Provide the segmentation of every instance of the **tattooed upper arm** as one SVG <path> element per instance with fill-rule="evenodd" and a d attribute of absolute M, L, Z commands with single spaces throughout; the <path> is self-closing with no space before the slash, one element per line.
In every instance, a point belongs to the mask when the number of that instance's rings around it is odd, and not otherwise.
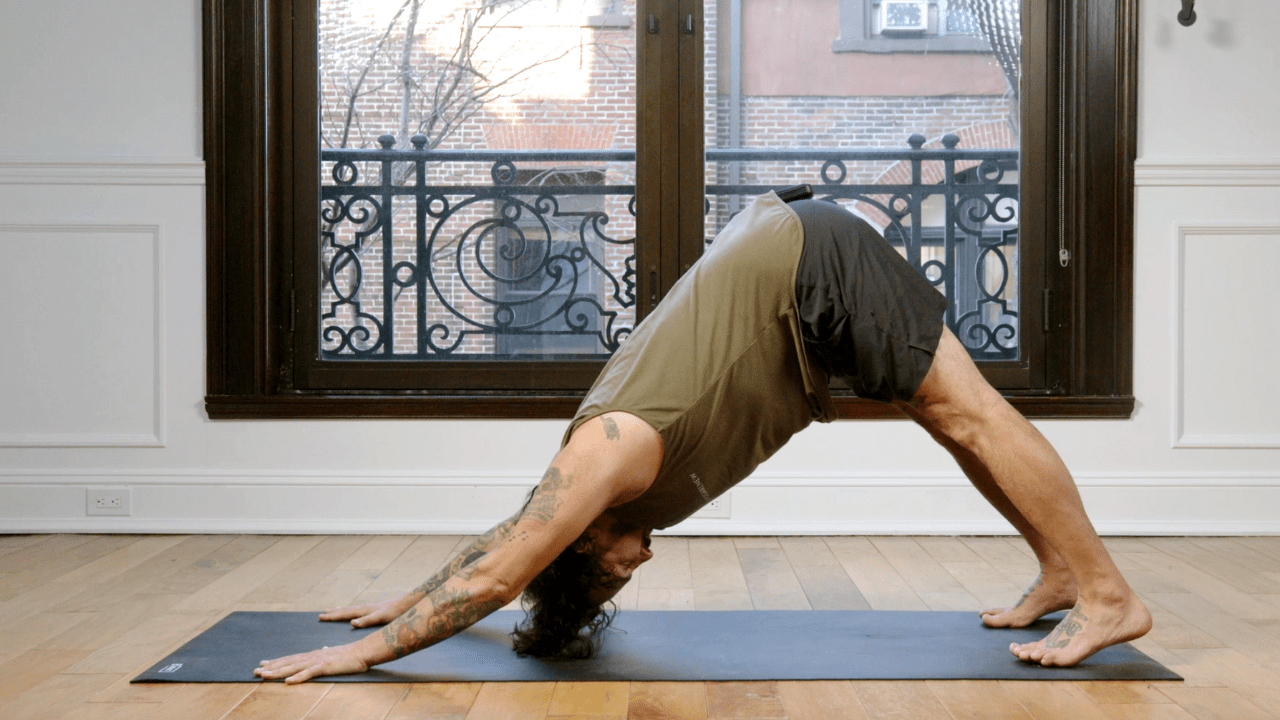
<path fill-rule="evenodd" d="M 617 440 L 621 438 L 621 434 L 620 429 L 617 423 L 613 418 L 603 417 L 602 422 L 605 432 L 607 440 Z"/>

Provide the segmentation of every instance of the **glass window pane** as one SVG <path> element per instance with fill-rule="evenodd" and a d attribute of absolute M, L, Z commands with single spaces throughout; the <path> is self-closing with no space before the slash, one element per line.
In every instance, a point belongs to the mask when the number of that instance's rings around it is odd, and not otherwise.
<path fill-rule="evenodd" d="M 609 354 L 634 326 L 634 8 L 609 0 L 320 0 L 321 188 L 320 346 L 322 360 L 530 359 Z"/>
<path fill-rule="evenodd" d="M 947 322 L 977 360 L 1019 359 L 1018 311 L 1019 263 L 1018 198 L 1020 0 L 706 0 L 706 176 L 708 199 L 707 242 L 750 197 L 768 190 L 803 183 L 813 184 L 817 197 L 835 200 L 879 229 L 950 301 Z"/>

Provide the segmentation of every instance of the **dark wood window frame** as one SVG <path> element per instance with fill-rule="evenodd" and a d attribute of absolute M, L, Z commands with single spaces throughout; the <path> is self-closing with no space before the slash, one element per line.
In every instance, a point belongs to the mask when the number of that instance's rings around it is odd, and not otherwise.
<path fill-rule="evenodd" d="M 208 0 L 203 4 L 207 278 L 207 413 L 214 419 L 406 417 L 570 417 L 580 399 L 582 390 L 462 391 L 305 391 L 294 388 L 292 334 L 295 321 L 293 248 L 287 240 L 289 215 L 300 207 L 291 148 L 294 118 L 290 104 L 298 58 L 291 55 L 293 17 L 288 0 Z M 1024 119 L 1023 155 L 1046 160 L 1023 168 L 1023 227 L 1051 239 L 1050 255 L 1061 237 L 1072 254 L 1067 267 L 1046 256 L 1043 294 L 1036 303 L 1045 331 L 1044 377 L 1038 388 L 1004 391 L 1021 411 L 1031 417 L 1124 418 L 1132 414 L 1132 359 L 1133 163 L 1136 148 L 1137 0 L 1059 0 L 1047 16 L 1024 27 L 1024 42 L 1045 42 L 1057 52 L 1025 53 L 1024 94 L 1047 98 L 1043 107 L 1030 107 Z M 671 122 L 649 122 L 656 130 L 648 141 L 640 128 L 639 146 L 676 148 L 677 155 L 699 160 L 659 171 L 693 177 L 701 173 L 701 149 L 671 134 Z M 638 219 L 673 234 L 700 221 L 701 203 L 677 201 L 663 215 Z M 843 418 L 898 417 L 893 408 L 843 396 L 837 400 Z M 641 93 L 684 92 L 683 88 L 644 87 L 645 77 L 669 78 L 664 59 L 640 59 Z M 677 270 L 688 264 L 688 252 L 677 247 L 637 261 Z M 688 0 L 647 0 L 674 14 L 696 6 Z M 667 180 L 638 176 L 636 185 Z"/>

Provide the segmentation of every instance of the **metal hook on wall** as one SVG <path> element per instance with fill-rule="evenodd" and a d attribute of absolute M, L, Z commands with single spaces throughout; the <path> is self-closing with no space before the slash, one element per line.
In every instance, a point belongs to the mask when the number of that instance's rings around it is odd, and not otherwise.
<path fill-rule="evenodd" d="M 1180 24 L 1184 26 L 1189 26 L 1195 23 L 1197 17 L 1194 10 L 1195 0 L 1182 0 L 1182 9 L 1177 18 Z"/>

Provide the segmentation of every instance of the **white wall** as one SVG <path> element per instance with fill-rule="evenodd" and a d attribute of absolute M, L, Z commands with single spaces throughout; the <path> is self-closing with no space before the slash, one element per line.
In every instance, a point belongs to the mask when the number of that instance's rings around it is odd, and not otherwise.
<path fill-rule="evenodd" d="M 134 0 L 129 3 L 5 2 L 0 45 L 0 278 L 5 304 L 0 319 L 0 531 L 464 532 L 480 530 L 511 510 L 554 453 L 563 424 L 543 421 L 210 422 L 202 411 L 204 298 L 199 6 L 195 0 Z M 1280 26 L 1280 3 L 1268 0 L 1201 3 L 1195 27 L 1177 25 L 1178 0 L 1144 0 L 1142 8 L 1140 156 L 1137 170 L 1135 390 L 1139 409 L 1129 421 L 1039 421 L 1074 470 L 1091 514 L 1103 533 L 1280 533 L 1280 381 L 1277 377 L 1280 246 L 1280 85 L 1274 29 Z M 732 493 L 732 519 L 689 522 L 689 532 L 1001 532 L 1009 530 L 922 432 L 906 422 L 849 422 L 813 428 Z M 86 487 L 129 488 L 131 516 L 86 518 Z"/>

